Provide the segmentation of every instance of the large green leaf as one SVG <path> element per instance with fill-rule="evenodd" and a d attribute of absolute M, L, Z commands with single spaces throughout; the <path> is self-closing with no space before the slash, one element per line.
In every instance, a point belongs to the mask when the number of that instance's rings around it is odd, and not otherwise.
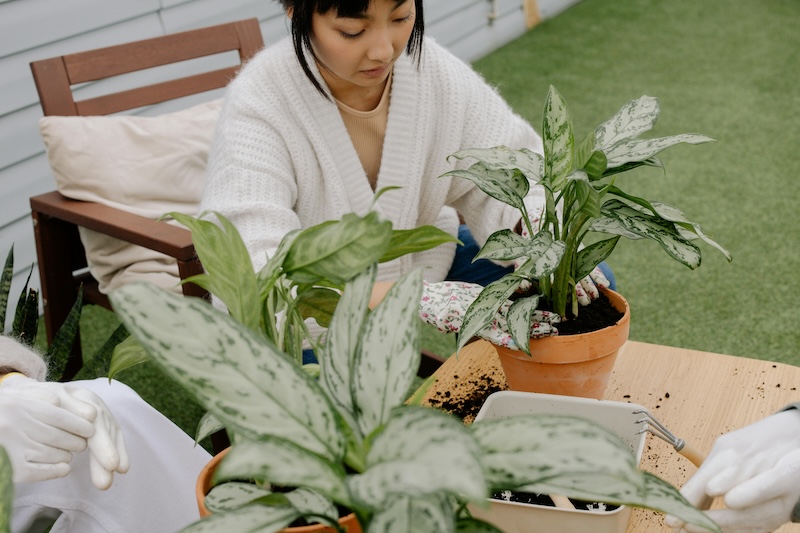
<path fill-rule="evenodd" d="M 367 469 L 361 474 L 352 476 L 347 480 L 354 500 L 376 509 L 382 507 L 399 495 L 404 495 L 414 498 L 438 494 L 449 494 L 471 500 L 485 498 L 488 492 L 481 466 L 479 450 L 475 441 L 461 421 L 449 415 L 430 408 L 406 406 L 395 410 L 383 429 L 377 434 L 367 455 Z"/>
<path fill-rule="evenodd" d="M 545 184 L 552 192 L 561 190 L 565 182 L 566 176 L 574 170 L 574 139 L 572 127 L 566 102 L 558 91 L 551 85 L 545 102 L 542 132 L 545 156 L 544 163 L 544 170 L 547 182 Z"/>
<path fill-rule="evenodd" d="M 2 273 L 0 276 L 0 334 L 5 330 L 5 325 L 7 308 L 11 286 L 13 279 L 14 249 L 13 244 L 8 252 Z"/>
<path fill-rule="evenodd" d="M 699 267 L 701 260 L 701 253 L 699 248 L 681 236 L 676 229 L 674 224 L 656 215 L 650 215 L 620 201 L 612 200 L 604 205 L 603 214 L 607 217 L 616 219 L 625 230 L 659 243 L 666 252 L 675 259 L 691 269 Z M 593 225 L 592 230 L 601 231 L 611 229 Z"/>
<path fill-rule="evenodd" d="M 0 446 L 0 533 L 10 533 L 11 516 L 12 512 L 14 496 L 14 488 L 11 462 L 4 447 Z"/>
<path fill-rule="evenodd" d="M 516 272 L 517 275 L 530 279 L 535 279 L 550 275 L 558 266 L 562 259 L 566 250 L 566 245 L 563 241 L 557 240 L 553 240 L 550 233 L 544 231 L 537 234 L 533 239 L 529 241 L 524 255 L 528 256 L 529 260 L 519 267 Z"/>
<path fill-rule="evenodd" d="M 347 503 L 349 498 L 345 482 L 345 472 L 340 463 L 332 463 L 324 458 L 286 439 L 263 436 L 257 441 L 243 440 L 235 444 L 221 461 L 214 473 L 214 483 L 233 480 L 248 479 L 280 486 L 303 487 L 312 489 L 340 503 Z M 269 432 L 269 428 L 265 428 L 265 432 Z"/>
<path fill-rule="evenodd" d="M 230 512 L 214 514 L 183 529 L 181 533 L 216 533 L 223 532 L 250 533 L 275 533 L 285 528 L 301 515 L 294 507 L 279 507 L 256 504 L 252 504 Z"/>
<path fill-rule="evenodd" d="M 468 308 L 465 314 L 461 329 L 458 334 L 458 351 L 462 348 L 467 342 L 490 324 L 495 318 L 500 307 L 516 290 L 525 278 L 510 274 L 486 286 Z"/>
<path fill-rule="evenodd" d="M 411 498 L 402 495 L 392 499 L 379 509 L 373 516 L 365 533 L 445 533 L 454 531 L 455 525 L 453 505 L 449 498 L 438 496 L 424 498 Z"/>
<path fill-rule="evenodd" d="M 172 212 L 168 214 L 192 231 L 192 240 L 199 258 L 207 274 L 192 277 L 190 281 L 194 282 L 207 290 L 224 303 L 231 315 L 240 322 L 254 331 L 258 331 L 260 305 L 256 277 L 248 251 L 235 226 L 224 216 L 216 214 L 219 225 L 207 220 L 197 219 L 184 214 Z"/>
<path fill-rule="evenodd" d="M 680 143 L 692 144 L 694 145 L 714 141 L 715 139 L 704 135 L 694 134 L 681 134 L 667 137 L 644 139 L 635 139 L 621 142 L 613 146 L 606 154 L 608 160 L 607 164 L 608 168 L 618 167 L 626 163 L 633 162 L 646 161 L 667 148 Z"/>
<path fill-rule="evenodd" d="M 531 315 L 536 309 L 539 303 L 540 295 L 536 295 L 518 299 L 511 306 L 507 314 L 507 324 L 508 330 L 517 346 L 526 354 L 530 355 L 530 350 L 529 343 L 531 327 Z"/>
<path fill-rule="evenodd" d="M 149 354 L 138 340 L 132 336 L 128 336 L 113 348 L 110 365 L 108 372 L 109 379 L 113 378 L 120 372 L 137 365 L 145 363 L 151 360 Z"/>
<path fill-rule="evenodd" d="M 369 435 L 373 430 L 386 422 L 393 408 L 403 403 L 416 375 L 420 360 L 418 311 L 422 287 L 422 270 L 415 270 L 403 276 L 394 284 L 382 301 L 368 318 L 364 328 L 361 343 L 354 362 L 352 392 L 359 427 L 364 435 Z"/>
<path fill-rule="evenodd" d="M 530 185 L 527 178 L 519 172 L 513 169 L 489 169 L 482 161 L 474 164 L 465 170 L 457 169 L 448 172 L 439 177 L 449 176 L 462 178 L 471 181 L 486 194 L 499 201 L 518 209 L 523 209 L 523 198 L 527 195 Z"/>
<path fill-rule="evenodd" d="M 672 206 L 659 202 L 651 202 L 651 206 L 655 213 L 664 219 L 674 223 L 688 232 L 693 233 L 705 242 L 715 248 L 723 254 L 729 262 L 732 260 L 731 254 L 724 248 L 715 241 L 706 235 L 698 224 L 687 219 L 681 210 Z M 686 233 L 682 233 L 683 237 L 687 237 Z"/>
<path fill-rule="evenodd" d="M 462 150 L 448 157 L 459 159 L 473 158 L 481 162 L 489 170 L 520 170 L 531 182 L 536 183 L 542 178 L 544 161 L 542 155 L 525 148 L 517 150 L 502 146 L 490 148 L 483 148 Z"/>
<path fill-rule="evenodd" d="M 590 274 L 594 268 L 608 257 L 614 249 L 620 237 L 619 236 L 608 239 L 605 239 L 594 243 L 579 251 L 576 258 L 575 279 L 580 280 Z"/>
<path fill-rule="evenodd" d="M 212 488 L 205 497 L 203 502 L 206 508 L 212 513 L 218 513 L 235 510 L 258 499 L 272 494 L 270 490 L 261 487 L 253 483 L 245 482 L 226 482 L 218 485 Z"/>
<path fill-rule="evenodd" d="M 516 259 L 525 255 L 531 247 L 530 239 L 524 237 L 509 229 L 502 229 L 490 235 L 486 242 L 476 255 L 475 259 L 481 258 L 507 261 Z"/>
<path fill-rule="evenodd" d="M 114 310 L 129 330 L 163 369 L 186 388 L 227 427 L 247 438 L 254 438 L 266 434 L 286 438 L 334 462 L 341 460 L 344 452 L 344 439 L 339 430 L 334 408 L 317 383 L 286 355 L 278 351 L 258 334 L 199 299 L 176 295 L 147 284 L 132 283 L 114 291 L 110 296 Z"/>
<path fill-rule="evenodd" d="M 284 260 L 283 267 L 290 279 L 297 283 L 317 283 L 323 279 L 343 286 L 347 281 L 383 256 L 389 245 L 392 233 L 392 225 L 390 221 L 381 219 L 377 212 L 371 212 L 362 217 L 352 214 L 345 214 L 340 221 L 325 223 L 303 230 L 295 239 Z"/>
<path fill-rule="evenodd" d="M 441 244 L 452 242 L 460 243 L 457 238 L 442 230 L 433 225 L 424 225 L 419 227 L 407 230 L 393 230 L 390 244 L 387 251 L 379 260 L 380 263 L 386 262 L 407 254 L 419 252 L 433 248 Z"/>
<path fill-rule="evenodd" d="M 313 287 L 297 294 L 296 305 L 303 319 L 312 318 L 322 327 L 329 327 L 332 318 L 340 298 L 340 294 L 334 290 L 322 287 Z"/>
<path fill-rule="evenodd" d="M 615 115 L 595 129 L 596 147 L 607 154 L 619 143 L 636 137 L 652 129 L 660 113 L 659 103 L 655 97 L 643 96 L 624 104 Z"/>
<path fill-rule="evenodd" d="M 334 405 L 347 422 L 348 426 L 354 430 L 358 429 L 352 392 L 353 371 L 352 366 L 360 342 L 365 321 L 369 310 L 368 306 L 378 267 L 373 265 L 348 282 L 342 294 L 338 310 L 334 315 L 328 332 L 324 356 L 320 358 L 320 384 Z M 359 441 L 364 436 L 359 434 Z"/>

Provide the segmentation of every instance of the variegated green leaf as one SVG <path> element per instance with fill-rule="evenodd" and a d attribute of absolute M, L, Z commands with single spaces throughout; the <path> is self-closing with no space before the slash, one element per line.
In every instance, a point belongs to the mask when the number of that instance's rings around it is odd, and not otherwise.
<path fill-rule="evenodd" d="M 528 246 L 525 254 L 529 257 L 528 261 L 518 268 L 516 272 L 519 276 L 523 276 L 528 279 L 535 279 L 550 275 L 557 268 L 563 257 L 566 249 L 566 244 L 561 240 L 554 241 L 549 232 L 543 231 L 536 235 L 533 239 L 528 242 Z"/>
<path fill-rule="evenodd" d="M 302 487 L 284 494 L 291 505 L 300 512 L 303 516 L 310 517 L 315 517 L 315 519 L 309 521 L 321 521 L 320 517 L 327 517 L 330 519 L 327 523 L 331 525 L 337 522 L 339 513 L 335 504 L 329 499 L 315 491 L 308 488 L 302 488 Z"/>
<path fill-rule="evenodd" d="M 7 308 L 13 277 L 14 253 L 13 254 L 14 248 L 12 245 L 8 253 L 2 272 L 0 275 L 0 334 L 5 330 L 6 316 Z"/>
<path fill-rule="evenodd" d="M 266 257 L 267 261 L 265 265 L 257 274 L 257 282 L 259 289 L 259 293 L 260 301 L 264 301 L 271 290 L 273 286 L 283 273 L 283 263 L 287 254 L 293 243 L 295 238 L 299 235 L 301 230 L 295 229 L 286 234 L 280 242 L 277 249 L 272 257 Z"/>
<path fill-rule="evenodd" d="M 405 275 L 395 282 L 383 300 L 368 318 L 364 328 L 360 348 L 355 358 L 353 370 L 352 394 L 359 427 L 364 435 L 369 435 L 373 430 L 386 422 L 393 408 L 403 403 L 414 379 L 420 362 L 418 311 L 422 288 L 422 270 L 416 270 Z"/>
<path fill-rule="evenodd" d="M 646 491 L 643 501 L 637 502 L 637 506 L 653 509 L 674 516 L 678 517 L 688 523 L 695 524 L 713 531 L 720 531 L 718 525 L 705 513 L 688 503 L 684 497 L 677 489 L 667 482 L 648 472 L 642 472 L 646 482 Z"/>
<path fill-rule="evenodd" d="M 137 365 L 150 361 L 150 357 L 144 348 L 134 336 L 128 336 L 113 349 L 110 366 L 108 373 L 109 379 L 113 378 L 120 372 Z"/>
<path fill-rule="evenodd" d="M 539 154 L 525 148 L 517 150 L 511 149 L 505 146 L 498 146 L 491 148 L 483 148 L 463 150 L 449 156 L 457 159 L 473 158 L 484 164 L 486 168 L 493 170 L 520 170 L 531 182 L 535 183 L 539 181 L 543 174 L 543 157 Z"/>
<path fill-rule="evenodd" d="M 526 354 L 530 355 L 529 343 L 531 327 L 531 313 L 536 310 L 540 299 L 540 295 L 535 295 L 529 297 L 517 299 L 511 306 L 507 314 L 507 324 L 509 332 L 517 346 Z"/>
<path fill-rule="evenodd" d="M 301 515 L 292 507 L 278 507 L 256 504 L 252 504 L 233 511 L 214 514 L 183 529 L 181 533 L 218 533 L 222 531 L 226 532 L 247 533 L 275 533 L 285 528 Z"/>
<path fill-rule="evenodd" d="M 566 103 L 561 94 L 551 85 L 545 102 L 542 132 L 545 156 L 544 161 L 544 170 L 547 181 L 545 185 L 553 191 L 559 191 L 563 186 L 566 176 L 574 170 L 574 139 L 572 127 Z"/>
<path fill-rule="evenodd" d="M 627 229 L 615 218 L 604 216 L 596 220 L 590 225 L 589 230 L 595 232 L 616 235 L 632 240 L 644 239 L 644 237 Z"/>
<path fill-rule="evenodd" d="M 602 150 L 607 154 L 617 144 L 636 137 L 652 129 L 660 113 L 659 103 L 655 97 L 643 96 L 624 104 L 617 113 L 607 121 L 596 128 L 595 132 L 596 142 L 596 148 Z"/>
<path fill-rule="evenodd" d="M 461 329 L 458 334 L 458 351 L 462 348 L 468 341 L 489 325 L 495 318 L 499 309 L 518 288 L 524 278 L 516 275 L 507 275 L 502 278 L 486 286 L 468 308 L 465 314 Z"/>
<path fill-rule="evenodd" d="M 590 184 L 588 174 L 582 170 L 577 170 L 568 176 L 568 180 L 572 182 L 572 187 L 574 194 L 574 198 L 577 202 L 576 211 L 582 213 L 587 216 L 593 218 L 600 216 L 600 195 L 596 189 Z"/>
<path fill-rule="evenodd" d="M 343 285 L 351 278 L 381 258 L 388 248 L 392 233 L 392 225 L 390 221 L 381 219 L 377 212 L 371 212 L 363 217 L 352 214 L 345 214 L 340 221 L 324 223 L 303 230 L 295 239 L 284 260 L 283 267 L 287 275 L 296 283 L 317 283 L 321 280 L 327 280 L 335 284 Z"/>
<path fill-rule="evenodd" d="M 486 242 L 476 255 L 475 259 L 485 258 L 484 259 L 504 260 L 506 261 L 516 259 L 525 255 L 531 246 L 529 239 L 522 236 L 509 229 L 502 229 L 490 235 Z"/>
<path fill-rule="evenodd" d="M 629 162 L 635 162 L 648 160 L 665 149 L 680 143 L 692 144 L 694 145 L 714 141 L 715 139 L 704 135 L 694 134 L 681 134 L 666 137 L 646 139 L 635 139 L 621 142 L 613 146 L 606 154 L 608 160 L 607 165 L 610 168 L 617 167 Z"/>
<path fill-rule="evenodd" d="M 196 282 L 224 303 L 233 317 L 254 331 L 258 331 L 260 306 L 255 273 L 246 247 L 238 231 L 232 223 L 222 215 L 215 213 L 219 225 L 207 220 L 203 220 L 173 211 L 170 216 L 190 230 L 197 255 L 202 263 L 206 274 L 194 277 L 191 281 Z"/>
<path fill-rule="evenodd" d="M 455 532 L 458 533 L 504 533 L 500 529 L 489 523 L 473 518 L 462 518 L 457 521 Z"/>
<path fill-rule="evenodd" d="M 694 234 L 708 244 L 715 248 L 723 254 L 729 262 L 732 260 L 730 253 L 715 241 L 709 237 L 703 232 L 698 224 L 687 219 L 681 210 L 672 206 L 658 202 L 652 202 L 651 207 L 659 216 Z"/>
<path fill-rule="evenodd" d="M 373 508 L 380 508 L 400 495 L 407 495 L 413 498 L 436 494 L 450 494 L 470 500 L 484 498 L 488 494 L 479 458 L 479 449 L 462 422 L 454 417 L 430 408 L 406 406 L 395 410 L 383 429 L 377 434 L 367 455 L 367 468 L 362 474 L 351 476 L 348 480 L 348 485 L 355 500 Z"/>
<path fill-rule="evenodd" d="M 257 334 L 202 300 L 180 296 L 147 284 L 132 283 L 114 291 L 110 296 L 114 310 L 129 330 L 163 369 L 191 392 L 205 407 L 236 433 L 252 439 L 265 434 L 286 438 L 334 462 L 343 458 L 344 439 L 339 430 L 334 409 L 320 387 L 296 363 Z"/>
<path fill-rule="evenodd" d="M 521 210 L 523 206 L 523 198 L 527 195 L 530 186 L 526 177 L 514 169 L 489 169 L 481 162 L 473 164 L 468 170 L 453 170 L 444 174 L 440 177 L 448 176 L 462 178 L 471 181 L 486 194 L 499 201 Z"/>
<path fill-rule="evenodd" d="M 199 442 L 224 428 L 222 422 L 211 413 L 205 413 L 198 423 L 195 433 L 195 442 Z"/>
<path fill-rule="evenodd" d="M 514 489 L 524 486 L 529 488 L 535 486 L 540 493 L 539 484 L 547 483 L 549 487 L 558 486 L 561 494 L 572 496 L 571 489 L 594 490 L 600 493 L 606 492 L 607 484 L 620 479 L 634 492 L 644 491 L 644 482 L 637 467 L 637 463 L 629 447 L 615 435 L 595 424 L 581 418 L 552 415 L 526 415 L 506 418 L 497 418 L 478 421 L 470 427 L 481 449 L 481 459 L 488 481 L 493 489 Z"/>
<path fill-rule="evenodd" d="M 236 443 L 221 461 L 214 473 L 214 483 L 240 479 L 251 479 L 280 486 L 289 486 L 309 488 L 345 504 L 349 499 L 344 480 L 346 474 L 341 464 L 333 463 L 301 446 L 285 439 L 268 436 L 262 436 L 258 441 L 246 440 Z"/>
<path fill-rule="evenodd" d="M 243 482 L 226 482 L 218 485 L 212 488 L 206 496 L 204 500 L 204 504 L 211 513 L 218 513 L 235 510 L 265 496 L 272 494 L 270 490 L 261 487 L 253 483 Z"/>
<path fill-rule="evenodd" d="M 374 265 L 348 282 L 342 294 L 338 310 L 334 315 L 327 335 L 325 353 L 320 359 L 320 384 L 336 408 L 344 418 L 351 429 L 355 430 L 359 427 L 355 417 L 356 410 L 353 404 L 352 388 L 353 374 L 352 364 L 359 345 L 367 315 L 369 311 L 368 304 L 378 268 Z M 359 434 L 359 440 L 364 436 Z"/>
<path fill-rule="evenodd" d="M 329 327 L 332 318 L 340 297 L 339 292 L 322 287 L 313 287 L 298 294 L 296 302 L 297 308 L 303 318 L 312 318 L 322 327 Z"/>
<path fill-rule="evenodd" d="M 10 533 L 11 517 L 14 498 L 14 488 L 11 462 L 4 447 L 0 446 L 0 533 Z"/>
<path fill-rule="evenodd" d="M 373 516 L 365 533 L 445 533 L 454 531 L 455 523 L 454 519 L 453 504 L 447 497 L 435 496 L 424 498 L 410 498 L 402 495 L 393 499 L 379 509 Z"/>
<path fill-rule="evenodd" d="M 603 214 L 608 217 L 616 219 L 626 230 L 659 243 L 666 252 L 675 259 L 691 269 L 695 269 L 700 265 L 701 253 L 698 247 L 680 236 L 672 223 L 661 218 L 656 215 L 649 215 L 645 213 L 619 201 L 614 200 L 605 204 L 603 208 Z"/>
<path fill-rule="evenodd" d="M 578 252 L 576 260 L 575 279 L 582 279 L 590 274 L 594 268 L 608 257 L 614 249 L 620 237 L 619 236 L 608 239 L 598 241 L 586 247 Z"/>
<path fill-rule="evenodd" d="M 457 238 L 442 230 L 433 225 L 425 225 L 416 228 L 405 230 L 393 230 L 389 247 L 385 254 L 380 258 L 379 262 L 383 263 L 397 258 L 406 254 L 415 253 L 427 250 L 448 242 L 459 242 Z"/>
<path fill-rule="evenodd" d="M 595 181 L 600 179 L 603 177 L 608 165 L 606 154 L 599 150 L 598 150 L 591 153 L 591 154 L 581 168 L 585 171 L 590 181 Z"/>

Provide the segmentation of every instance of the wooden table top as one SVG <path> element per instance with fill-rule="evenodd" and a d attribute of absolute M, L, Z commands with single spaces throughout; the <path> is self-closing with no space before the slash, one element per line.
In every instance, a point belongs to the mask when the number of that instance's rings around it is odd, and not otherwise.
<path fill-rule="evenodd" d="M 628 341 L 620 351 L 604 399 L 635 403 L 644 406 L 672 433 L 703 454 L 708 454 L 714 441 L 719 435 L 748 424 L 772 413 L 789 403 L 800 400 L 800 367 L 748 358 Z M 486 376 L 505 389 L 505 380 L 494 349 L 486 341 L 476 341 L 467 346 L 457 356 L 452 356 L 437 372 L 438 380 L 426 394 L 426 399 L 439 398 L 445 393 L 454 396 L 469 388 L 470 377 Z M 696 470 L 694 465 L 659 438 L 648 435 L 640 467 L 680 487 Z M 659 532 L 673 532 L 663 522 L 663 515 L 648 510 L 634 509 L 626 533 Z M 800 532 L 800 524 L 789 524 L 777 530 L 781 533 Z M 722 506 L 718 500 L 713 507 Z"/>

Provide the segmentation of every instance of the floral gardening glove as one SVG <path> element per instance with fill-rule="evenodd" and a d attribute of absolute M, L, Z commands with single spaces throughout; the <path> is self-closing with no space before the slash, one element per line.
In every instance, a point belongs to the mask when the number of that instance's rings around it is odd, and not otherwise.
<path fill-rule="evenodd" d="M 434 326 L 440 331 L 446 333 L 456 333 L 460 331 L 464 315 L 471 304 L 485 287 L 473 283 L 453 281 L 435 282 L 424 282 L 422 296 L 419 309 L 419 316 L 425 322 Z M 513 302 L 508 301 L 501 307 L 493 323 L 479 333 L 480 337 L 494 344 L 514 349 L 519 349 L 507 331 L 505 315 Z M 531 317 L 531 339 L 557 335 L 557 329 L 553 326 L 561 321 L 557 314 L 546 311 L 534 311 Z"/>

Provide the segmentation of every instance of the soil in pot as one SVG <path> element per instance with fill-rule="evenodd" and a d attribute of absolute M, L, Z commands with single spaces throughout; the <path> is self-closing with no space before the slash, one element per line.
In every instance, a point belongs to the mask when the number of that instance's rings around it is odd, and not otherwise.
<path fill-rule="evenodd" d="M 506 490 L 495 493 L 490 497 L 493 499 L 504 501 L 555 507 L 553 500 L 548 495 L 519 491 L 512 491 Z M 608 504 L 591 502 L 570 498 L 569 500 L 577 510 L 588 510 L 598 512 L 607 512 L 614 511 L 619 506 Z"/>

